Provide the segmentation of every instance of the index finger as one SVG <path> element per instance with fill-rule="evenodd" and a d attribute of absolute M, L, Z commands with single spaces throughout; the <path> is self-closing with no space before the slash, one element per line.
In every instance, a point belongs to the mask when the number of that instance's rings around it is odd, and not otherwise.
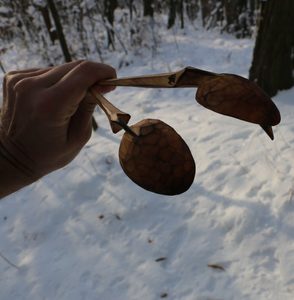
<path fill-rule="evenodd" d="M 86 61 L 81 63 L 74 68 L 70 71 L 64 76 L 54 85 L 49 89 L 54 89 L 58 95 L 62 95 L 63 99 L 61 105 L 65 105 L 70 104 L 75 105 L 81 102 L 89 88 L 95 84 L 102 80 L 116 77 L 116 73 L 115 69 L 108 65 L 100 63 Z"/>

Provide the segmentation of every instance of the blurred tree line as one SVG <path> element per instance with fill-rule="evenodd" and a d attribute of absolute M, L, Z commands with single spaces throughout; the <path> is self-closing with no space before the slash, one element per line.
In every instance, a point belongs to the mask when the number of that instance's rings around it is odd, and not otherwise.
<path fill-rule="evenodd" d="M 50 60 L 52 56 L 47 52 L 52 44 L 56 44 L 60 38 L 59 31 L 54 18 L 58 15 L 59 23 L 64 34 L 69 51 L 74 57 L 79 56 L 85 57 L 94 50 L 101 56 L 104 49 L 111 50 L 121 49 L 126 52 L 133 47 L 137 49 L 142 46 L 147 47 L 150 41 L 146 41 L 146 26 L 149 31 L 158 23 L 164 23 L 168 29 L 175 27 L 185 28 L 187 22 L 192 23 L 199 19 L 205 29 L 218 28 L 222 32 L 234 33 L 239 38 L 252 36 L 256 22 L 259 5 L 259 0 L 14 0 L 0 0 L 0 26 L 1 40 L 6 41 L 20 39 L 28 46 L 39 46 L 45 56 Z M 156 36 L 152 36 L 153 32 L 150 39 L 156 40 Z"/>
<path fill-rule="evenodd" d="M 5 50 L 9 43 L 21 44 L 32 52 L 40 54 L 48 65 L 81 58 L 104 60 L 105 55 L 113 51 L 121 52 L 123 57 L 127 57 L 129 53 L 139 53 L 143 47 L 155 52 L 160 40 L 160 26 L 164 26 L 168 29 L 184 29 L 191 25 L 195 27 L 199 24 L 207 30 L 214 29 L 234 35 L 238 38 L 255 37 L 256 29 L 259 28 L 252 66 L 250 72 L 250 77 L 272 94 L 282 87 L 293 85 L 293 73 L 294 15 L 293 0 L 148 0 L 6 0 L 0 0 L 0 30 L 1 44 L 0 52 Z M 268 79 L 264 74 L 270 72 L 283 72 L 283 64 L 287 64 L 287 76 L 283 76 L 283 80 L 289 81 L 286 85 L 280 85 L 276 88 L 271 89 L 261 82 Z M 283 44 L 283 50 L 288 59 L 280 59 L 274 69 L 265 68 L 264 64 L 270 64 L 276 56 L 270 47 L 279 48 L 280 43 Z M 121 58 L 120 67 L 128 63 L 127 59 Z M 282 31 L 285 37 L 276 40 Z M 266 55 L 269 50 L 272 55 Z M 292 73 L 289 76 L 289 67 Z"/>

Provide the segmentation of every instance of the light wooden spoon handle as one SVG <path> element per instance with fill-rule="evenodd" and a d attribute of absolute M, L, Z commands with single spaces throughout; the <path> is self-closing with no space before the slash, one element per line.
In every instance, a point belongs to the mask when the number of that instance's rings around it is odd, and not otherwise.
<path fill-rule="evenodd" d="M 198 87 L 200 83 L 208 77 L 217 76 L 217 74 L 199 69 L 194 68 L 190 67 L 185 68 L 176 72 L 147 75 L 131 77 L 127 77 L 114 79 L 110 79 L 99 82 L 99 85 L 110 86 L 126 86 L 139 87 L 162 88 L 190 87 Z"/>
<path fill-rule="evenodd" d="M 123 124 L 127 124 L 131 117 L 130 114 L 124 112 L 120 110 L 111 103 L 101 94 L 97 92 L 92 88 L 91 87 L 90 92 L 94 97 L 96 99 L 97 103 L 99 106 L 105 113 L 108 119 L 113 133 L 115 133 L 119 132 L 119 131 L 124 128 L 120 125 L 120 121 Z"/>

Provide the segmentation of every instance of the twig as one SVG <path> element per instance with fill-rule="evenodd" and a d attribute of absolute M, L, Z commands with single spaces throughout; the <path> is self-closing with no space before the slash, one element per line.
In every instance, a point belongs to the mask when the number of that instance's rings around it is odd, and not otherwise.
<path fill-rule="evenodd" d="M 18 270 L 20 270 L 20 267 L 19 267 L 13 263 L 0 252 L 0 257 L 5 261 L 12 267 Z"/>
<path fill-rule="evenodd" d="M 0 61 L 0 67 L 3 73 L 4 73 L 5 75 L 6 71 L 1 60 Z"/>
<path fill-rule="evenodd" d="M 225 268 L 223 266 L 216 264 L 208 264 L 207 266 L 213 269 L 220 270 L 221 271 L 225 271 Z"/>
<path fill-rule="evenodd" d="M 87 15 L 86 13 L 86 15 L 88 18 L 89 19 L 92 32 L 93 39 L 95 48 L 97 53 L 98 53 L 100 60 L 103 64 L 104 61 L 103 60 L 102 52 L 99 45 L 97 39 L 96 41 L 95 32 L 95 22 L 94 24 L 92 17 L 91 19 L 90 12 L 91 12 L 89 8 L 88 7 L 87 2 L 85 5 Z"/>
<path fill-rule="evenodd" d="M 95 165 L 87 152 L 87 149 L 84 153 L 88 160 L 91 166 L 94 171 L 94 174 L 97 175 L 98 173 L 98 171 Z"/>
<path fill-rule="evenodd" d="M 122 40 L 120 37 L 119 33 L 115 30 L 114 26 L 113 26 L 106 20 L 102 17 L 102 24 L 107 31 L 111 29 L 118 40 L 126 55 L 128 54 L 128 53 L 127 49 Z M 88 18 L 93 20 L 93 21 L 97 22 L 100 21 L 95 18 L 91 16 L 88 16 Z"/>
<path fill-rule="evenodd" d="M 164 261 L 168 258 L 164 257 L 160 257 L 156 259 L 155 258 L 155 262 L 159 262 Z"/>

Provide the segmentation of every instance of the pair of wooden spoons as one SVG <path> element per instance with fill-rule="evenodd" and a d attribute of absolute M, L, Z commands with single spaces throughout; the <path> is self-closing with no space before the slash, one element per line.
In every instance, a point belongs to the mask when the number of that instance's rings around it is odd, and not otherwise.
<path fill-rule="evenodd" d="M 119 155 L 121 166 L 129 178 L 143 188 L 156 193 L 168 195 L 174 195 L 182 193 L 189 189 L 194 179 L 196 168 L 195 163 L 189 148 L 184 141 L 172 127 L 159 120 L 146 119 L 130 127 L 127 124 L 130 118 L 129 114 L 123 112 L 114 106 L 104 97 L 92 89 L 91 93 L 95 96 L 98 104 L 107 115 L 113 132 L 116 133 L 122 129 L 126 131 L 120 144 Z M 209 109 L 222 114 L 260 125 L 270 137 L 274 139 L 272 127 L 280 122 L 280 113 L 271 99 L 254 83 L 242 77 L 232 74 L 218 74 L 190 67 L 177 72 L 135 77 L 130 77 L 101 81 L 100 85 L 145 87 L 156 88 L 197 87 L 196 99 L 198 103 Z"/>
<path fill-rule="evenodd" d="M 129 114 L 123 112 L 113 105 L 103 96 L 92 89 L 91 93 L 96 97 L 97 103 L 106 114 L 113 132 L 116 133 L 122 129 L 126 129 L 121 141 L 119 149 L 119 158 L 122 168 L 128 177 L 134 182 L 145 189 L 159 194 L 168 195 L 175 195 L 180 194 L 188 190 L 194 180 L 196 167 L 193 157 L 188 146 L 178 133 L 171 127 L 162 121 L 153 119 L 145 119 L 129 127 L 127 124 L 130 118 Z"/>

